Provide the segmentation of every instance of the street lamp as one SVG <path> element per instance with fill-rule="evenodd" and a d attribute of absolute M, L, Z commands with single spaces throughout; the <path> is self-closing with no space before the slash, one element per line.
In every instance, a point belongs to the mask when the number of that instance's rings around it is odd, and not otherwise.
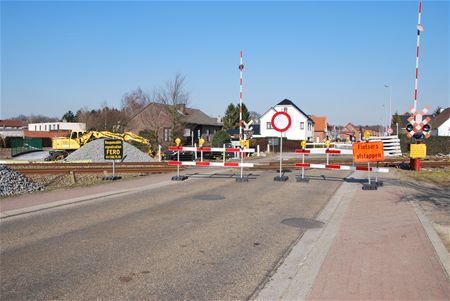
<path fill-rule="evenodd" d="M 392 86 L 387 84 L 384 85 L 385 88 L 389 88 L 389 120 L 388 127 L 390 127 L 392 122 Z"/>

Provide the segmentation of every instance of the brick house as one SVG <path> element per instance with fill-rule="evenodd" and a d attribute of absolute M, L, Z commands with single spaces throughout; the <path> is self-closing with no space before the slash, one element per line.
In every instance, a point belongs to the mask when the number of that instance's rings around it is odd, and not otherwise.
<path fill-rule="evenodd" d="M 171 111 L 169 105 L 151 102 L 138 113 L 129 119 L 126 129 L 138 134 L 143 130 L 151 131 L 154 135 L 154 140 L 161 145 L 166 145 L 173 144 L 174 138 L 174 132 L 178 131 L 184 145 L 190 145 L 198 142 L 199 138 L 203 137 L 207 143 L 211 142 L 214 135 L 218 130 L 222 129 L 222 123 L 218 122 L 217 118 L 210 117 L 199 109 L 189 108 L 184 105 L 179 105 L 176 111 Z M 175 118 L 178 118 L 181 129 L 173 130 L 172 113 L 176 114 Z"/>
<path fill-rule="evenodd" d="M 326 116 L 320 116 L 310 115 L 310 117 L 314 122 L 314 142 L 321 142 L 325 140 L 328 134 Z"/>

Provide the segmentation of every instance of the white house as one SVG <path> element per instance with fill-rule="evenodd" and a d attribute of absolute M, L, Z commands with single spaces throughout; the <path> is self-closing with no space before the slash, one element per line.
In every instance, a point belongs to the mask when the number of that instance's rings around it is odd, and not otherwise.
<path fill-rule="evenodd" d="M 277 112 L 283 111 L 288 113 L 291 118 L 291 126 L 287 131 L 283 133 L 283 137 L 285 137 L 289 140 L 307 140 L 312 141 L 314 136 L 314 121 L 289 99 L 285 99 L 273 107 L 272 107 L 260 117 L 260 137 L 280 137 L 280 133 L 272 128 L 271 120 L 273 115 Z"/>
<path fill-rule="evenodd" d="M 450 107 L 441 111 L 437 116 L 432 119 L 431 123 L 432 129 L 431 134 L 435 136 L 450 136 Z"/>
<path fill-rule="evenodd" d="M 86 123 L 63 122 L 62 122 L 49 122 L 45 123 L 32 123 L 28 124 L 28 131 L 58 131 L 62 130 L 77 131 L 86 131 Z"/>

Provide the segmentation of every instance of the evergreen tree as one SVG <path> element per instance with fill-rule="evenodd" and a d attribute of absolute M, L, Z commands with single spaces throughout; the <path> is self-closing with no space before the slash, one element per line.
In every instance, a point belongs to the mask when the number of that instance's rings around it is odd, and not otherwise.
<path fill-rule="evenodd" d="M 397 122 L 401 128 L 401 118 L 399 114 L 397 113 L 399 112 L 394 112 L 396 113 L 392 116 L 391 127 L 393 129 L 395 129 Z"/>
<path fill-rule="evenodd" d="M 224 130 L 228 131 L 226 130 L 234 129 L 239 126 L 239 111 L 236 111 L 236 108 L 231 102 L 228 106 L 224 115 L 223 121 L 224 125 Z"/>
<path fill-rule="evenodd" d="M 69 110 L 69 111 L 65 113 L 62 117 L 62 121 L 70 122 L 74 122 L 76 121 L 76 117 L 75 116 L 71 110 Z"/>

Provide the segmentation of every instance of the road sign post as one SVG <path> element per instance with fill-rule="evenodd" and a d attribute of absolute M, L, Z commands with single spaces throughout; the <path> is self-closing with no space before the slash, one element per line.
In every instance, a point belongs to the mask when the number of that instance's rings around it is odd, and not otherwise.
<path fill-rule="evenodd" d="M 291 119 L 290 115 L 286 112 L 278 112 L 273 115 L 273 116 L 271 120 L 272 126 L 276 131 L 280 132 L 280 163 L 279 176 L 274 177 L 274 181 L 283 182 L 288 180 L 288 176 L 284 176 L 282 173 L 282 146 L 283 144 L 282 133 L 286 131 L 290 128 L 292 120 Z"/>
<path fill-rule="evenodd" d="M 123 156 L 123 141 L 119 140 L 105 139 L 104 142 L 104 159 L 107 160 L 112 160 L 112 176 L 109 176 L 103 177 L 103 180 L 114 180 L 121 179 L 121 177 L 115 175 L 115 160 L 122 160 Z"/>
<path fill-rule="evenodd" d="M 363 184 L 363 190 L 376 190 L 378 186 L 380 186 L 383 184 L 378 183 L 378 179 L 376 175 L 376 182 L 371 184 L 371 179 L 370 172 L 371 168 L 370 166 L 370 162 L 377 162 L 384 161 L 384 153 L 383 142 L 379 141 L 375 142 L 368 142 L 369 138 L 369 134 L 364 133 L 364 136 L 367 136 L 366 139 L 367 142 L 362 142 L 354 143 L 352 147 L 353 149 L 353 158 L 355 163 L 362 162 L 367 162 L 368 168 L 368 184 Z"/>

